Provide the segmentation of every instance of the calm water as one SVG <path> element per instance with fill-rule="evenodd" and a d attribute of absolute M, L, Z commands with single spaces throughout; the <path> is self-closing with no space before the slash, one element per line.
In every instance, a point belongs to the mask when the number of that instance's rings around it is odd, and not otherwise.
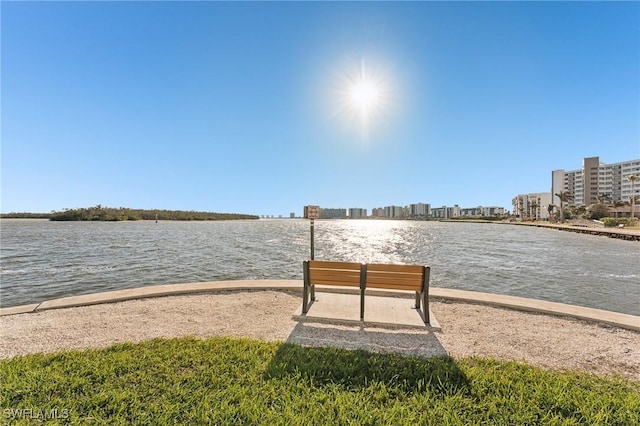
<path fill-rule="evenodd" d="M 38 302 L 59 297 L 158 284 L 239 279 L 302 279 L 302 260 L 309 258 L 309 222 L 302 220 L 272 220 L 217 222 L 131 222 L 120 223 L 52 222 L 44 220 L 1 220 L 1 307 Z M 316 221 L 315 258 L 363 262 L 390 262 L 427 264 L 432 267 L 432 286 L 473 290 L 542 299 L 640 315 L 640 243 L 545 229 L 489 224 L 396 221 L 337 221 Z"/>

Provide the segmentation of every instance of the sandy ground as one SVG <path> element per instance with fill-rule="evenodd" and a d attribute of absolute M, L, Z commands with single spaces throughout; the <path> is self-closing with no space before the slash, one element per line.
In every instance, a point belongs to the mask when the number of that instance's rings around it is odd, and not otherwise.
<path fill-rule="evenodd" d="M 285 341 L 314 346 L 333 346 L 395 352 L 425 356 L 449 354 L 454 357 L 487 356 L 505 360 L 521 360 L 549 369 L 577 369 L 603 376 L 617 374 L 640 382 L 640 333 L 578 320 L 463 303 L 431 302 L 431 308 L 443 331 L 351 326 L 296 321 L 292 316 L 301 303 L 300 296 L 293 293 L 270 291 L 257 291 L 164 297 L 0 317 L 0 359 L 31 353 L 46 353 L 69 349 L 104 347 L 121 342 L 134 342 L 161 337 L 198 336 L 202 337 L 219 336 L 242 337 L 272 341 Z"/>

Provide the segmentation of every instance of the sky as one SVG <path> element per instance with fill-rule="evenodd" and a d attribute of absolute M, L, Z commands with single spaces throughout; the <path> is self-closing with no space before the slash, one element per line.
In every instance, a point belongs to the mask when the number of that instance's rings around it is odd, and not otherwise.
<path fill-rule="evenodd" d="M 511 199 L 518 194 L 550 191 L 552 169 L 580 170 L 584 157 L 599 156 L 602 162 L 615 163 L 640 158 L 640 2 L 20 2 L 0 2 L 1 27 L 1 212 L 46 212 L 99 205 L 117 207 L 244 213 L 262 215 L 301 215 L 304 205 L 338 208 L 371 208 L 416 203 L 465 207 L 498 206 L 511 210 Z"/>

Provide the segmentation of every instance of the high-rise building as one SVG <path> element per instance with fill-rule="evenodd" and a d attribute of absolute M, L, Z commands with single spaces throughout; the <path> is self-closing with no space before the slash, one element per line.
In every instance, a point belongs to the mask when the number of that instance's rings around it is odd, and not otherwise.
<path fill-rule="evenodd" d="M 416 204 L 411 204 L 409 207 L 409 213 L 410 217 L 415 218 L 426 218 L 430 216 L 431 212 L 431 204 L 418 203 Z"/>
<path fill-rule="evenodd" d="M 348 211 L 344 208 L 320 208 L 320 218 L 325 219 L 342 219 L 346 218 L 346 213 Z"/>
<path fill-rule="evenodd" d="M 385 209 L 381 207 L 379 208 L 373 208 L 372 211 L 372 217 L 377 218 L 381 218 L 385 217 Z"/>
<path fill-rule="evenodd" d="M 526 219 L 539 220 L 549 220 L 549 206 L 551 204 L 551 193 L 531 193 L 529 194 L 519 194 L 512 200 L 513 210 L 513 214 L 517 216 L 522 220 Z"/>
<path fill-rule="evenodd" d="M 640 176 L 640 159 L 611 164 L 600 163 L 599 157 L 589 157 L 583 159 L 583 165 L 582 169 L 570 171 L 556 170 L 552 172 L 552 184 L 551 191 L 553 204 L 560 206 L 560 200 L 555 194 L 562 192 L 568 192 L 573 198 L 567 203 L 571 205 L 588 205 L 596 203 L 599 196 L 605 196 L 613 200 L 630 201 L 632 194 L 632 184 L 627 178 L 632 175 Z M 640 195 L 640 185 L 635 185 L 633 189 L 636 196 Z"/>
<path fill-rule="evenodd" d="M 349 211 L 349 218 L 353 219 L 366 218 L 367 216 L 367 209 L 359 208 L 350 208 Z"/>
<path fill-rule="evenodd" d="M 404 210 L 402 206 L 388 206 L 384 208 L 385 213 L 385 217 L 390 218 L 403 218 L 404 216 Z"/>
<path fill-rule="evenodd" d="M 499 207 L 493 206 L 489 207 L 477 206 L 479 207 L 467 208 L 460 208 L 460 217 L 476 218 L 485 217 L 493 217 L 505 214 L 505 210 L 503 207 Z"/>
<path fill-rule="evenodd" d="M 445 206 L 438 208 L 432 208 L 431 211 L 433 218 L 447 219 L 461 217 L 461 209 L 457 204 L 452 207 Z"/>

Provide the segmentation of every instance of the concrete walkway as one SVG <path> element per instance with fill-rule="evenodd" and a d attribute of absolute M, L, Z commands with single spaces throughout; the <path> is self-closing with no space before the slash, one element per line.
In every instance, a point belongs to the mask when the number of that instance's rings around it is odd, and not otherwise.
<path fill-rule="evenodd" d="M 395 297 L 369 296 L 365 297 L 365 308 L 364 321 L 360 321 L 360 295 L 328 292 L 316 292 L 316 301 L 311 302 L 309 309 L 306 314 L 302 314 L 302 304 L 294 314 L 294 320 L 304 322 L 317 322 L 340 323 L 347 325 L 377 326 L 405 328 L 428 329 L 440 332 L 441 328 L 432 310 L 430 312 L 429 324 L 425 324 L 421 316 L 421 310 L 416 309 L 414 299 Z"/>
<path fill-rule="evenodd" d="M 54 309 L 84 306 L 155 297 L 230 291 L 251 291 L 268 290 L 302 292 L 302 280 L 235 280 L 225 281 L 162 285 L 59 298 L 39 303 L 7 308 L 0 308 L 0 316 L 37 312 Z M 430 291 L 430 298 L 456 301 L 486 305 L 574 318 L 611 325 L 635 331 L 640 331 L 640 317 L 631 315 L 590 308 L 518 297 L 461 290 L 432 287 Z M 420 314 L 411 307 L 411 302 L 403 299 L 414 299 L 412 292 L 377 290 L 368 290 L 365 303 L 370 307 L 369 312 L 399 312 L 399 308 L 405 310 L 404 314 L 413 315 L 413 319 L 402 319 L 395 314 L 382 320 L 365 316 L 365 320 L 382 323 L 403 325 L 402 321 L 414 321 Z M 330 302 L 322 305 L 318 303 L 312 316 L 330 319 L 342 318 L 348 321 L 353 318 L 340 313 L 338 305 L 332 311 Z M 333 294 L 355 294 L 352 292 L 338 291 L 334 288 L 323 288 L 319 286 L 318 295 L 322 294 L 325 299 Z M 334 297 L 344 308 L 347 299 Z M 322 313 L 317 307 L 330 308 Z M 355 312 L 359 310 L 359 304 L 355 302 Z M 398 298 L 403 300 L 398 306 Z"/>

